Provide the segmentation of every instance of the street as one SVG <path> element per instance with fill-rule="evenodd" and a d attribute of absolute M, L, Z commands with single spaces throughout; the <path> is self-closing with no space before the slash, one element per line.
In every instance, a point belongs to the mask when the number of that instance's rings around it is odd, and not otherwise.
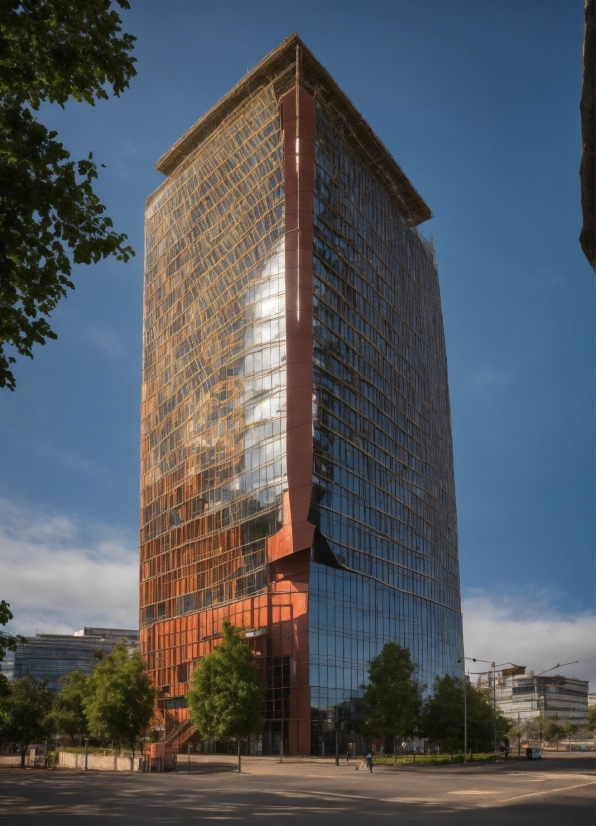
<path fill-rule="evenodd" d="M 503 765 L 458 765 L 443 767 L 375 768 L 374 772 L 356 771 L 356 762 L 336 766 L 330 761 L 279 762 L 265 758 L 243 758 L 243 774 L 237 774 L 233 757 L 195 757 L 189 770 L 160 775 L 6 769 L 0 772 L 0 823 L 76 824 L 187 824 L 221 822 L 256 824 L 286 820 L 295 824 L 356 824 L 398 821 L 405 824 L 499 824 L 592 826 L 595 822 L 594 793 L 594 757 L 562 754 L 534 762 L 514 762 Z"/>

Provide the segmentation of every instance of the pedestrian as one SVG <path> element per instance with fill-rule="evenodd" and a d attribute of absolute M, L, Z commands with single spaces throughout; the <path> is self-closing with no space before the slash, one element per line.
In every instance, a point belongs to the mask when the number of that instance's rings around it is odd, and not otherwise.
<path fill-rule="evenodd" d="M 372 774 L 373 768 L 373 755 L 371 751 L 366 757 L 366 764 Z"/>

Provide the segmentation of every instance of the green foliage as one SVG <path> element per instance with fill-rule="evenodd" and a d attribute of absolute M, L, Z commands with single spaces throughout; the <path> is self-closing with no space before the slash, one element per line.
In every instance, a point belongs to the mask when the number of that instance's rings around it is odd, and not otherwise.
<path fill-rule="evenodd" d="M 20 745 L 21 751 L 21 763 L 23 767 L 27 747 L 31 743 L 41 741 L 52 734 L 52 722 L 50 716 L 52 705 L 53 693 L 47 686 L 46 681 L 39 681 L 29 675 L 8 683 L 8 691 L 0 699 L 0 742 L 6 744 Z"/>
<path fill-rule="evenodd" d="M 562 739 L 565 733 L 563 726 L 559 723 L 557 715 L 546 717 L 543 718 L 542 729 L 542 735 L 545 740 L 557 743 Z"/>
<path fill-rule="evenodd" d="M 139 651 L 130 652 L 125 642 L 114 646 L 113 650 L 99 661 L 87 682 L 82 702 L 90 733 L 99 739 L 114 740 L 117 744 L 127 746 L 134 755 L 136 742 L 141 734 L 148 726 L 152 717 L 155 692 L 145 671 L 144 665 Z"/>
<path fill-rule="evenodd" d="M 463 750 L 464 740 L 464 701 L 462 681 L 458 680 L 449 674 L 435 679 L 433 695 L 426 700 L 421 718 L 421 728 L 424 736 L 440 745 L 442 750 L 453 752 Z M 473 752 L 489 751 L 494 747 L 495 715 L 489 699 L 465 680 L 467 712 L 467 748 Z M 497 743 L 503 740 L 512 724 L 497 711 L 496 719 Z"/>
<path fill-rule="evenodd" d="M 239 630 L 226 621 L 223 630 L 224 641 L 200 662 L 199 668 L 193 673 L 193 685 L 187 696 L 190 718 L 205 739 L 226 739 L 234 736 L 239 738 L 260 733 L 263 725 L 262 710 L 265 688 L 256 671 L 254 655 L 247 644 L 241 639 Z"/>
<path fill-rule="evenodd" d="M 87 734 L 88 726 L 84 711 L 84 699 L 88 692 L 88 677 L 80 671 L 74 671 L 61 679 L 63 686 L 60 692 L 54 695 L 53 708 L 50 716 L 52 721 L 54 733 L 69 736 L 74 746 L 75 737 Z"/>
<path fill-rule="evenodd" d="M 576 724 L 568 722 L 563 725 L 564 736 L 568 737 L 573 735 L 577 733 L 580 727 Z"/>
<path fill-rule="evenodd" d="M 356 701 L 356 710 L 358 717 L 358 729 L 361 733 L 370 737 L 385 737 L 395 742 L 396 738 L 409 738 L 415 735 L 422 701 L 421 696 L 422 687 L 413 677 L 416 666 L 412 664 L 409 651 L 393 641 L 385 644 L 380 654 L 369 662 L 368 669 L 369 684 L 364 687 L 363 696 Z"/>
<path fill-rule="evenodd" d="M 452 754 L 446 753 L 436 754 L 433 753 L 429 754 L 419 754 L 415 755 L 409 754 L 400 756 L 395 760 L 389 755 L 375 755 L 374 761 L 375 765 L 391 765 L 391 764 L 404 766 L 409 765 L 423 765 L 427 766 L 444 765 L 451 765 L 455 763 L 464 763 L 464 758 L 463 753 L 458 753 Z M 473 762 L 487 762 L 494 761 L 494 750 L 489 752 L 473 753 Z M 518 759 L 517 754 L 513 756 L 508 756 L 509 761 Z"/>
<path fill-rule="evenodd" d="M 107 85 L 119 96 L 136 72 L 131 54 L 134 38 L 128 34 L 121 35 L 121 21 L 108 0 L 3 0 L 0 34 L 0 385 L 15 389 L 15 379 L 10 367 L 16 359 L 4 349 L 14 347 L 19 354 L 31 357 L 33 345 L 57 338 L 45 318 L 74 285 L 70 279 L 73 264 L 90 264 L 112 255 L 127 262 L 134 251 L 123 243 L 127 236 L 114 232 L 112 220 L 104 215 L 105 209 L 93 191 L 93 181 L 99 176 L 91 154 L 85 160 L 73 161 L 54 131 L 50 131 L 32 114 L 45 101 L 63 106 L 70 98 L 93 105 L 96 99 L 108 99 Z M 115 0 L 121 8 L 130 8 L 126 0 Z"/>
<path fill-rule="evenodd" d="M 451 752 L 463 750 L 464 736 L 464 705 L 462 683 L 450 675 L 435 678 L 433 695 L 425 702 L 421 718 L 421 728 L 425 736 L 433 742 L 440 744 L 442 750 Z"/>
<path fill-rule="evenodd" d="M 108 99 L 105 84 L 109 84 L 117 97 L 128 86 L 129 77 L 136 75 L 134 67 L 135 59 L 130 56 L 135 38 L 128 34 L 118 37 L 121 30 L 121 21 L 116 11 L 110 9 L 110 0 L 3 0 L 0 28 L 0 93 L 3 98 L 17 104 L 27 103 L 36 111 L 44 100 L 64 106 L 70 97 L 94 105 L 95 99 Z M 120 8 L 129 9 L 131 5 L 125 0 L 116 0 Z"/>
<path fill-rule="evenodd" d="M 0 662 L 4 659 L 7 651 L 16 651 L 17 645 L 21 638 L 12 636 L 0 630 Z M 10 606 L 6 601 L 2 600 L 0 602 L 0 625 L 5 626 L 9 621 L 13 619 L 13 615 L 10 610 Z"/>
<path fill-rule="evenodd" d="M 538 739 L 542 730 L 543 717 L 534 717 L 532 718 L 528 718 L 522 725 L 522 730 L 528 739 L 529 741 Z"/>
<path fill-rule="evenodd" d="M 588 730 L 590 734 L 594 734 L 596 727 L 596 705 L 590 707 L 588 711 Z"/>

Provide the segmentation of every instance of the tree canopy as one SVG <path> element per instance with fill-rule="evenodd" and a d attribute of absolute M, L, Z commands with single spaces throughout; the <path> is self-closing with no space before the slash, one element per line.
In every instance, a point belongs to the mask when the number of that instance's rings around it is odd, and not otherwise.
<path fill-rule="evenodd" d="M 190 719 L 205 739 L 225 739 L 236 736 L 238 743 L 239 772 L 241 768 L 240 745 L 242 737 L 261 732 L 263 725 L 262 711 L 265 688 L 256 671 L 254 655 L 247 644 L 241 639 L 240 631 L 225 620 L 223 630 L 223 643 L 215 647 L 212 653 L 203 658 L 192 679 L 193 685 L 187 696 Z"/>
<path fill-rule="evenodd" d="M 16 651 L 17 645 L 20 639 L 0 630 L 0 662 L 5 658 L 7 651 Z M 10 609 L 10 605 L 4 600 L 0 600 L 0 625 L 5 626 L 9 621 L 13 619 L 13 615 Z"/>
<path fill-rule="evenodd" d="M 88 732 L 88 725 L 84 710 L 84 700 L 88 692 L 88 676 L 79 671 L 74 671 L 61 679 L 62 687 L 60 691 L 54 695 L 52 712 L 50 716 L 55 733 L 69 736 L 73 745 L 76 737 L 82 736 Z"/>
<path fill-rule="evenodd" d="M 497 731 L 497 743 L 502 742 L 512 724 L 497 710 L 496 718 L 489 699 L 479 690 L 470 684 L 468 680 L 462 681 L 448 674 L 436 678 L 433 688 L 433 693 L 425 702 L 421 717 L 421 729 L 424 736 L 441 746 L 444 751 L 463 751 L 464 741 L 464 703 L 463 688 L 465 684 L 467 713 L 467 741 L 468 749 L 473 752 L 492 751 L 494 744 L 495 722 Z"/>
<path fill-rule="evenodd" d="M 74 285 L 71 280 L 72 264 L 90 264 L 112 255 L 124 262 L 135 252 L 125 244 L 126 236 L 113 231 L 113 223 L 92 187 L 99 174 L 91 153 L 83 160 L 73 161 L 54 131 L 48 130 L 34 114 L 44 102 L 64 106 L 69 99 L 94 105 L 96 100 L 108 98 L 107 86 L 117 96 L 128 87 L 130 78 L 136 74 L 131 53 L 135 37 L 121 31 L 121 19 L 108 0 L 3 0 L 0 22 L 0 387 L 16 388 L 11 366 L 16 361 L 12 351 L 32 358 L 32 346 L 57 338 L 46 318 Z M 129 8 L 128 0 L 114 0 L 123 9 Z"/>
<path fill-rule="evenodd" d="M 384 737 L 392 740 L 394 747 L 397 738 L 410 738 L 415 735 L 422 701 L 422 686 L 413 676 L 416 666 L 412 664 L 409 651 L 394 642 L 388 642 L 384 646 L 380 654 L 369 662 L 368 669 L 369 684 L 364 687 L 363 696 L 356 701 L 356 710 L 358 717 L 358 730 L 363 734 L 373 737 Z"/>
<path fill-rule="evenodd" d="M 8 683 L 8 689 L 0 693 L 0 742 L 7 744 L 20 745 L 21 755 L 21 765 L 24 766 L 26 751 L 30 743 L 38 743 L 52 734 L 52 722 L 49 715 L 52 707 L 53 693 L 44 680 L 40 681 L 28 675 Z"/>
<path fill-rule="evenodd" d="M 90 733 L 99 739 L 113 740 L 120 745 L 127 746 L 134 756 L 137 740 L 149 725 L 153 712 L 155 693 L 145 669 L 140 652 L 136 650 L 131 653 L 124 642 L 115 645 L 111 652 L 100 660 L 87 681 L 82 702 Z"/>

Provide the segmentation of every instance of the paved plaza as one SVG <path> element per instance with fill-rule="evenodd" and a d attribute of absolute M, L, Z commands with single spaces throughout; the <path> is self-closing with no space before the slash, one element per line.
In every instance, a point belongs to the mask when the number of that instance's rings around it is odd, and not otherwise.
<path fill-rule="evenodd" d="M 594 758 L 582 755 L 550 755 L 538 762 L 514 762 L 503 765 L 458 765 L 443 767 L 376 768 L 372 774 L 355 770 L 355 764 L 335 766 L 331 761 L 278 762 L 264 758 L 243 758 L 243 773 L 239 775 L 231 758 L 199 758 L 177 774 L 125 774 L 56 770 L 52 771 L 9 769 L 0 771 L 0 824 L 88 825 L 195 824 L 223 822 L 249 824 L 278 823 L 282 821 L 309 826 L 394 823 L 405 824 L 447 824 L 545 826 L 593 826 L 595 822 L 595 787 Z"/>

